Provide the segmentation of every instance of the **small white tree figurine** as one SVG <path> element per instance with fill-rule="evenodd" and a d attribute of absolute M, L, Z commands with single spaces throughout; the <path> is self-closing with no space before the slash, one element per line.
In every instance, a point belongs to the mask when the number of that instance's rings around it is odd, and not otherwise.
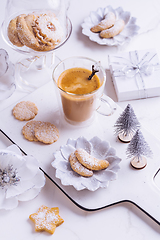
<path fill-rule="evenodd" d="M 115 128 L 115 132 L 120 140 L 123 142 L 130 142 L 133 136 L 137 130 L 138 129 L 140 128 L 140 124 L 135 114 L 133 109 L 129 103 L 127 106 L 120 116 L 117 120 L 114 126 Z"/>
<path fill-rule="evenodd" d="M 152 156 L 152 152 L 148 144 L 145 140 L 140 130 L 137 130 L 131 141 L 128 146 L 126 152 L 128 158 L 131 158 L 131 164 L 134 168 L 138 169 L 142 169 L 143 168 L 147 165 L 147 161 L 145 157 L 150 157 Z"/>

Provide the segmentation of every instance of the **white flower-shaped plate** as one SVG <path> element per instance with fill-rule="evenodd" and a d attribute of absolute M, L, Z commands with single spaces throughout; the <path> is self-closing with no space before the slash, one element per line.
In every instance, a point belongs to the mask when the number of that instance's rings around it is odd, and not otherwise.
<path fill-rule="evenodd" d="M 116 9 L 114 9 L 110 6 L 108 6 L 104 8 L 98 8 L 97 11 L 93 12 L 93 10 L 88 17 L 84 19 L 84 21 L 81 26 L 82 26 L 82 33 L 87 36 L 88 36 L 90 40 L 96 42 L 101 45 L 115 46 L 122 45 L 127 42 L 134 36 L 138 34 L 138 29 L 139 31 L 140 27 L 136 25 L 136 19 L 135 17 L 131 17 L 131 13 L 127 11 L 125 11 L 120 7 Z M 110 10 L 111 11 L 116 14 L 116 19 L 123 19 L 125 23 L 125 26 L 122 32 L 114 37 L 112 38 L 107 39 L 105 38 L 101 38 L 99 35 L 99 33 L 94 33 L 90 30 L 93 26 L 98 24 Z"/>
<path fill-rule="evenodd" d="M 72 139 L 68 139 L 67 144 L 60 147 L 60 150 L 54 153 L 54 160 L 51 164 L 56 170 L 56 177 L 61 180 L 62 185 L 69 186 L 67 185 L 72 185 L 76 190 L 80 190 L 87 189 L 91 191 L 95 191 L 99 188 L 104 188 L 108 187 L 110 181 L 117 179 L 117 173 L 120 168 L 119 164 L 121 160 L 120 158 L 116 156 L 116 152 L 114 148 L 110 147 L 109 143 L 105 141 L 101 141 L 96 135 L 95 137 L 88 141 L 85 137 L 80 137 L 76 140 Z M 69 157 L 72 152 L 79 148 L 85 149 L 89 154 L 99 159 L 105 159 L 109 162 L 109 166 L 107 169 L 99 171 L 94 171 L 93 177 L 85 177 L 81 176 L 72 170 L 69 161 Z"/>
<path fill-rule="evenodd" d="M 36 197 L 39 193 L 41 189 L 45 184 L 45 178 L 43 172 L 39 169 L 39 165 L 37 160 L 32 156 L 26 155 L 28 156 L 23 156 L 19 148 L 15 145 L 11 145 L 11 146 L 4 150 L 0 150 L 0 209 L 4 209 L 8 210 L 13 209 L 17 207 L 19 201 L 27 201 L 32 199 Z"/>

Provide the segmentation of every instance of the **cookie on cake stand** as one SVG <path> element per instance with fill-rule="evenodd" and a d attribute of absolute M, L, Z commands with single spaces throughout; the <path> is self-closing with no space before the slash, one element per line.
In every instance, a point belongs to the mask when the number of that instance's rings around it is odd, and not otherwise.
<path fill-rule="evenodd" d="M 4 40 L 10 47 L 19 53 L 20 53 L 26 56 L 19 59 L 16 64 L 16 72 L 15 70 L 17 85 L 24 90 L 28 91 L 32 91 L 46 83 L 50 80 L 51 73 L 54 65 L 56 65 L 60 60 L 55 54 L 55 50 L 61 47 L 69 38 L 71 34 L 72 29 L 72 25 L 70 20 L 67 16 L 67 1 L 61 0 L 55 2 L 38 0 L 32 0 L 27 1 L 23 0 L 11 0 L 7 2 L 5 12 L 5 17 L 1 29 L 1 33 Z"/>

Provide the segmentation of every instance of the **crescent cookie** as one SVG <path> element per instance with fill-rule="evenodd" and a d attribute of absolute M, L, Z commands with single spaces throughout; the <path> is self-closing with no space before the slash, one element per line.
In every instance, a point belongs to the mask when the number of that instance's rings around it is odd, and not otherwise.
<path fill-rule="evenodd" d="M 18 36 L 17 28 L 16 27 L 17 17 L 13 19 L 9 22 L 9 23 L 7 31 L 8 31 L 8 37 L 11 42 L 15 45 L 19 47 L 22 47 L 24 45 L 20 40 Z"/>
<path fill-rule="evenodd" d="M 38 113 L 38 109 L 36 105 L 32 102 L 28 101 L 22 101 L 18 103 L 17 103 L 13 109 L 12 112 L 15 118 L 21 121 L 27 121 L 33 119 Z"/>
<path fill-rule="evenodd" d="M 116 21 L 113 27 L 110 28 L 102 31 L 100 33 L 100 37 L 105 38 L 111 38 L 117 35 L 124 29 L 125 23 L 122 19 L 120 19 Z"/>
<path fill-rule="evenodd" d="M 93 175 L 93 171 L 88 169 L 81 164 L 76 157 L 74 153 L 71 153 L 69 159 L 70 164 L 73 171 L 74 171 L 80 175 L 86 177 L 91 177 Z"/>
<path fill-rule="evenodd" d="M 59 132 L 56 126 L 52 124 L 49 122 L 41 122 L 41 123 L 35 126 L 34 130 L 35 136 L 39 141 L 47 144 L 51 144 L 57 141 L 59 137 Z"/>
<path fill-rule="evenodd" d="M 28 47 L 33 49 L 36 50 L 37 50 L 39 46 L 39 42 L 38 41 L 34 35 L 35 34 L 31 31 L 30 30 L 25 19 L 26 15 L 24 14 L 17 16 L 17 25 L 16 23 L 17 28 L 18 36 L 21 42 Z"/>
<path fill-rule="evenodd" d="M 92 156 L 83 149 L 80 148 L 78 149 L 74 152 L 75 154 L 75 155 L 80 163 L 87 168 L 91 170 L 100 170 L 105 169 L 109 166 L 109 162 L 106 160 L 101 160 L 96 158 Z"/>
<path fill-rule="evenodd" d="M 92 27 L 91 30 L 92 32 L 96 33 L 109 28 L 113 26 L 115 24 L 116 18 L 115 14 L 112 12 L 108 12 L 105 16 L 103 20 L 98 24 Z"/>

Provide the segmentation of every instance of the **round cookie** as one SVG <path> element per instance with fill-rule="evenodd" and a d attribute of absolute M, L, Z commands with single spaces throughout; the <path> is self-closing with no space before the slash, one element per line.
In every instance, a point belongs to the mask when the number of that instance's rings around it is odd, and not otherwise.
<path fill-rule="evenodd" d="M 41 122 L 41 124 L 37 125 L 34 129 L 35 137 L 40 141 L 47 144 L 52 144 L 52 143 L 57 141 L 59 137 L 59 132 L 55 125 L 52 124 L 48 122 Z"/>
<path fill-rule="evenodd" d="M 70 164 L 73 171 L 74 171 L 80 175 L 86 177 L 91 177 L 93 175 L 93 171 L 86 168 L 79 162 L 74 153 L 71 153 L 69 159 Z"/>
<path fill-rule="evenodd" d="M 27 15 L 26 14 L 25 19 L 26 23 L 28 28 L 30 31 L 31 32 L 34 34 L 33 28 L 35 25 L 35 21 L 37 17 L 37 15 L 32 13 Z"/>
<path fill-rule="evenodd" d="M 98 24 L 92 27 L 91 30 L 92 32 L 96 33 L 109 28 L 113 26 L 115 24 L 116 18 L 115 14 L 112 12 L 108 12 L 105 16 L 103 20 Z"/>
<path fill-rule="evenodd" d="M 25 19 L 26 15 L 24 14 L 17 16 L 17 22 L 16 24 L 18 36 L 21 42 L 28 47 L 38 51 L 39 45 L 39 43 L 33 32 L 34 31 L 30 31 L 30 26 L 29 28 Z"/>
<path fill-rule="evenodd" d="M 100 33 L 100 37 L 105 38 L 111 38 L 117 35 L 124 29 L 125 23 L 122 19 L 118 19 L 115 23 L 113 27 L 109 28 L 110 29 L 102 30 Z"/>
<path fill-rule="evenodd" d="M 63 30 L 58 20 L 55 16 L 53 12 L 53 14 L 49 13 L 51 14 L 42 14 L 38 16 L 35 22 L 34 32 L 35 32 L 37 38 L 40 39 L 41 42 L 47 45 L 54 45 L 54 46 L 61 42 L 63 35 Z"/>
<path fill-rule="evenodd" d="M 75 154 L 75 155 L 80 163 L 87 168 L 91 170 L 100 170 L 105 169 L 109 166 L 109 162 L 106 160 L 104 160 L 98 159 L 92 156 L 87 152 L 83 149 L 80 148 L 78 149 L 74 152 Z"/>
<path fill-rule="evenodd" d="M 49 51 L 55 48 L 55 45 L 54 44 L 48 45 L 44 44 L 40 44 L 38 49 L 36 50 L 39 51 Z"/>
<path fill-rule="evenodd" d="M 8 27 L 7 32 L 8 30 L 8 37 L 11 42 L 15 45 L 19 47 L 22 47 L 24 45 L 20 40 L 18 36 L 17 28 L 16 27 L 17 17 L 13 19 L 12 19 L 9 24 Z"/>
<path fill-rule="evenodd" d="M 41 37 L 37 38 L 34 32 L 35 22 L 35 21 L 38 16 L 38 15 L 31 13 L 32 14 L 27 14 L 29 15 L 25 16 L 25 20 L 28 28 L 36 38 L 38 40 L 38 44 L 39 44 L 38 48 L 33 48 L 34 50 L 39 51 L 47 51 L 52 50 L 55 46 L 52 44 L 48 45 L 44 44 L 42 40 L 43 38 Z"/>
<path fill-rule="evenodd" d="M 15 118 L 21 121 L 27 121 L 32 119 L 36 116 L 38 112 L 38 108 L 37 107 L 33 102 L 27 101 L 24 101 L 17 103 L 13 109 L 12 112 Z"/>
<path fill-rule="evenodd" d="M 34 130 L 35 126 L 40 125 L 41 123 L 41 121 L 36 121 L 32 120 L 34 121 L 30 121 L 25 124 L 22 129 L 22 133 L 27 140 L 32 141 L 38 141 L 38 140 L 35 136 Z"/>
<path fill-rule="evenodd" d="M 32 14 L 28 14 L 25 18 L 26 23 L 29 30 L 31 31 L 38 41 L 39 46 L 37 46 L 39 47 L 33 50 L 40 51 L 47 51 L 51 50 L 56 46 L 50 42 L 46 43 L 48 42 L 44 41 L 43 36 L 40 35 L 38 30 L 36 35 L 36 31 L 33 31 L 36 29 L 35 24 L 36 24 L 35 22 L 39 15 L 34 13 L 30 13 Z"/>

